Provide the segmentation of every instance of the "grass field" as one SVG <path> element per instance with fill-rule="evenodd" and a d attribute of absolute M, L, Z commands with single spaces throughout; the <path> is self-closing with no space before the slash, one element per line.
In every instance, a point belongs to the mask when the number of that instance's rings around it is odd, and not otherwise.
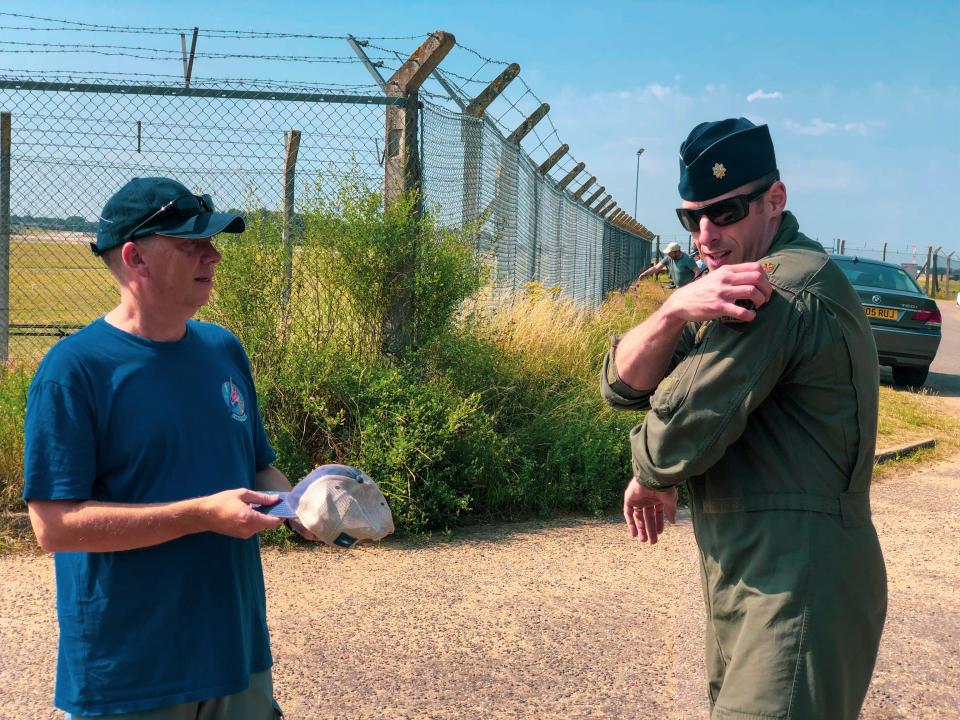
<path fill-rule="evenodd" d="M 43 353 L 65 332 L 86 324 L 116 305 L 118 296 L 113 279 L 103 263 L 92 254 L 87 243 L 92 237 L 77 233 L 59 233 L 45 232 L 41 234 L 15 235 L 10 242 L 10 359 L 27 360 Z"/>

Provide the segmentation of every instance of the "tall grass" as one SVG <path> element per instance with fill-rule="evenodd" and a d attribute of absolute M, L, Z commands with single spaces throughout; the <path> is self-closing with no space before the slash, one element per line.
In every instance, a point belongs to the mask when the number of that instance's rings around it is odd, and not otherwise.
<path fill-rule="evenodd" d="M 0 511 L 25 511 L 21 498 L 23 487 L 23 456 L 24 444 L 23 423 L 27 391 L 32 374 L 31 368 L 21 365 L 10 364 L 0 367 Z"/>

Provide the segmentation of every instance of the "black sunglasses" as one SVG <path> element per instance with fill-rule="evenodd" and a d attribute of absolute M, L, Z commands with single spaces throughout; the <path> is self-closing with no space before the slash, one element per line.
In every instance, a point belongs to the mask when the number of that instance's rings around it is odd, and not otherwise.
<path fill-rule="evenodd" d="M 700 231 L 700 219 L 704 216 L 708 217 L 716 226 L 724 226 L 733 224 L 748 216 L 750 203 L 757 199 L 769 190 L 776 181 L 774 180 L 754 192 L 730 197 L 700 208 L 676 208 L 677 215 L 683 227 L 691 233 Z"/>
<path fill-rule="evenodd" d="M 182 223 L 191 218 L 206 212 L 214 212 L 213 200 L 209 194 L 197 195 L 190 194 L 177 197 L 165 204 L 137 225 L 129 234 L 128 239 L 133 240 L 137 239 L 137 235 L 145 228 L 150 227 L 152 232 L 141 234 L 146 235 L 152 234 L 153 226 L 157 225 L 157 221 L 162 218 L 164 225 Z"/>

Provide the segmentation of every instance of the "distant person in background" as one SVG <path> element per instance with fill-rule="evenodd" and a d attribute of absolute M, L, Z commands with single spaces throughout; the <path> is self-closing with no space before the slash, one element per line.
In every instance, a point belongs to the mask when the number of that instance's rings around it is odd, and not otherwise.
<path fill-rule="evenodd" d="M 268 720 L 283 716 L 273 699 L 270 651 L 258 533 L 283 523 L 251 507 L 276 503 L 277 497 L 263 491 L 290 491 L 290 483 L 272 464 L 275 457 L 263 427 L 249 361 L 236 336 L 219 326 L 190 319 L 208 301 L 220 253 L 211 241 L 215 234 L 243 232 L 241 216 L 215 212 L 210 196 L 196 196 L 180 183 L 166 178 L 135 178 L 122 187 L 104 206 L 93 252 L 104 260 L 119 286 L 120 305 L 55 346 L 44 357 L 29 388 L 25 426 L 25 499 L 39 545 L 54 553 L 60 635 L 54 704 L 70 718 Z M 296 520 L 289 524 L 309 540 L 317 539 Z"/>
<path fill-rule="evenodd" d="M 638 283 L 647 277 L 657 274 L 663 269 L 667 270 L 674 287 L 679 288 L 691 282 L 702 272 L 691 257 L 685 254 L 678 243 L 674 242 L 667 245 L 665 249 L 665 255 L 662 260 L 641 273 L 636 279 L 634 284 Z"/>
<path fill-rule="evenodd" d="M 691 256 L 699 269 L 701 274 L 708 271 L 708 267 L 704 260 L 701 258 L 699 249 L 695 249 L 692 253 Z"/>

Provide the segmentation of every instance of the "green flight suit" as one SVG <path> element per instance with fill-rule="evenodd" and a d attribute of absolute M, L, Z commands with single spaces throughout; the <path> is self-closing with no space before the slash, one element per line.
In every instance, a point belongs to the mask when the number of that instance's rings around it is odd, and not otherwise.
<path fill-rule="evenodd" d="M 860 302 L 845 276 L 817 244 L 800 233 L 794 215 L 786 212 L 763 264 L 775 292 L 751 323 L 727 324 L 717 320 L 686 327 L 674 355 L 670 372 L 653 391 L 637 392 L 618 378 L 612 349 L 605 361 L 600 385 L 605 401 L 619 408 L 651 410 L 631 434 L 634 473 L 644 486 L 661 489 L 687 481 L 707 611 L 706 642 L 709 695 L 714 719 L 770 718 L 840 720 L 857 718 L 873 671 L 886 611 L 887 597 L 885 566 L 870 514 L 869 498 L 878 411 L 878 364 L 875 344 Z"/>

